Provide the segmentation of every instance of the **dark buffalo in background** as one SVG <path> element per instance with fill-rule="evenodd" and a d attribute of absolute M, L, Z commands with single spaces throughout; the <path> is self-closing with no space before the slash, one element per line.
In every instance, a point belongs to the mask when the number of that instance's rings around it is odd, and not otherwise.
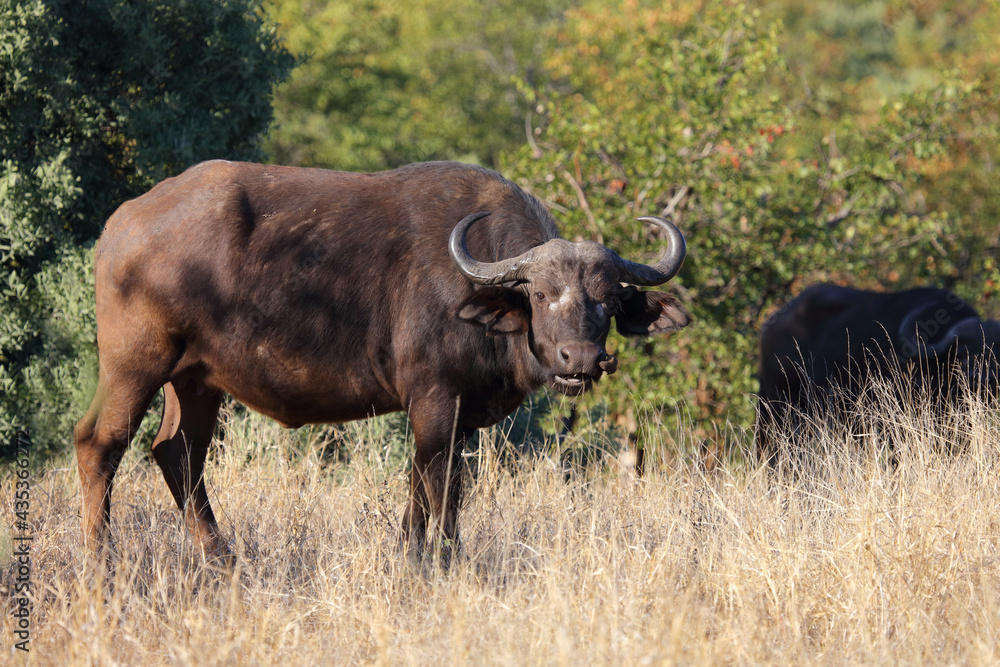
<path fill-rule="evenodd" d="M 896 292 L 875 292 L 828 284 L 818 284 L 808 287 L 765 322 L 760 333 L 758 421 L 756 431 L 758 452 L 773 464 L 777 453 L 772 436 L 779 423 L 811 408 L 829 409 L 831 398 L 842 405 L 860 396 L 876 377 L 892 383 L 913 379 L 915 391 L 924 391 L 936 399 L 957 395 L 958 385 L 966 379 L 973 388 L 995 387 L 995 359 L 988 355 L 1000 338 L 1000 321 L 982 320 L 977 311 L 949 290 L 934 288 L 919 288 Z"/>
<path fill-rule="evenodd" d="M 201 475 L 224 392 L 286 426 L 354 420 L 394 411 L 407 411 L 415 438 L 410 498 L 401 524 L 413 554 L 429 532 L 455 540 L 461 486 L 459 456 L 469 435 L 506 417 L 531 392 L 545 384 L 567 395 L 581 395 L 618 364 L 604 347 L 613 320 L 621 333 L 634 337 L 666 333 L 687 325 L 688 316 L 673 295 L 634 287 L 665 284 L 680 268 L 686 251 L 683 236 L 669 221 L 648 217 L 667 242 L 662 258 L 652 266 L 626 261 L 600 243 L 563 241 L 551 216 L 539 201 L 491 170 L 458 163 L 425 163 L 371 175 L 211 160 L 195 166 L 121 206 L 107 222 L 95 255 L 99 384 L 91 408 L 75 429 L 85 542 L 96 550 L 107 544 L 112 484 L 119 462 L 157 391 L 163 388 L 166 405 L 152 451 L 177 504 L 206 554 L 227 556 Z"/>

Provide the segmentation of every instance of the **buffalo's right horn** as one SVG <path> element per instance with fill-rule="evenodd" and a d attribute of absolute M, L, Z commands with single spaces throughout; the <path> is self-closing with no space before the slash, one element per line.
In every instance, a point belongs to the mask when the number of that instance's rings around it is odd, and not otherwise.
<path fill-rule="evenodd" d="M 984 321 L 978 317 L 970 316 L 958 322 L 946 332 L 942 341 L 946 338 L 951 343 L 957 343 L 965 348 L 964 353 L 978 354 L 996 340 L 997 330 L 995 321 Z M 943 346 L 943 342 L 939 342 L 943 350 L 934 350 L 939 354 L 948 347 Z"/>
<path fill-rule="evenodd" d="M 922 337 L 917 317 L 919 308 L 910 312 L 904 318 L 899 330 L 900 339 L 905 343 L 900 347 L 905 357 L 916 357 L 922 349 L 934 355 L 944 354 L 956 341 L 963 342 L 974 341 L 977 337 L 982 343 L 984 335 L 983 326 L 984 322 L 978 317 L 970 316 L 957 321 L 935 341 L 930 341 Z"/>
<path fill-rule="evenodd" d="M 485 285 L 495 285 L 507 282 L 525 280 L 529 269 L 533 261 L 533 251 L 530 250 L 516 257 L 495 262 L 480 262 L 472 257 L 467 246 L 466 237 L 469 227 L 478 220 L 489 215 L 489 212 L 479 212 L 467 216 L 458 223 L 450 235 L 449 244 L 449 253 L 460 272 L 473 282 Z"/>
<path fill-rule="evenodd" d="M 680 270 L 686 255 L 686 243 L 683 235 L 677 227 L 668 219 L 652 216 L 638 218 L 639 221 L 653 223 L 666 233 L 667 239 L 667 248 L 661 258 L 654 265 L 646 265 L 619 258 L 619 281 L 638 286 L 656 286 L 667 282 Z"/>

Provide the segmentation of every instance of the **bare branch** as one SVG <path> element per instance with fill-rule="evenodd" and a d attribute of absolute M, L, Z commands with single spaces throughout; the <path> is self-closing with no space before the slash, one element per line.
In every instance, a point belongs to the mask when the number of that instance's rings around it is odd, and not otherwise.
<path fill-rule="evenodd" d="M 568 170 L 563 169 L 562 174 L 574 189 L 581 207 L 588 219 L 591 232 L 594 236 L 594 239 L 603 244 L 604 240 L 602 235 L 599 229 L 584 192 L 581 186 Z"/>
<path fill-rule="evenodd" d="M 826 223 L 828 228 L 832 228 L 852 215 L 854 205 L 860 197 L 860 195 L 856 195 L 843 204 L 837 212 L 827 217 Z"/>
<path fill-rule="evenodd" d="M 688 193 L 691 189 L 685 185 L 680 187 L 676 193 L 672 197 L 665 208 L 661 212 L 661 217 L 674 217 L 678 205 Z"/>
<path fill-rule="evenodd" d="M 543 154 L 534 139 L 534 134 L 531 119 L 533 110 L 529 109 L 526 114 L 525 123 L 525 129 L 527 141 L 532 150 L 532 157 L 536 159 L 540 158 Z"/>

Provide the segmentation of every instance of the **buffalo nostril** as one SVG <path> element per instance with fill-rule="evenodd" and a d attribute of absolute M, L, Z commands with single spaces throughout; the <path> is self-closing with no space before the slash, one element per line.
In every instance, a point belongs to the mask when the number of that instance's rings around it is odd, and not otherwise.
<path fill-rule="evenodd" d="M 600 373 L 600 364 L 607 359 L 607 355 L 603 347 L 590 343 L 571 343 L 560 347 L 559 352 L 559 359 L 564 368 L 571 371 L 591 374 Z"/>

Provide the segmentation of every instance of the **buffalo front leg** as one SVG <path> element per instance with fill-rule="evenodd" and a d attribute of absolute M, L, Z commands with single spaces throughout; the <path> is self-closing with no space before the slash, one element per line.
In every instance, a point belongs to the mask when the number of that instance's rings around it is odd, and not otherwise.
<path fill-rule="evenodd" d="M 415 449 L 411 469 L 410 497 L 403 519 L 403 534 L 408 543 L 408 552 L 411 557 L 422 557 L 425 546 L 432 545 L 435 553 L 440 549 L 446 560 L 449 553 L 458 545 L 458 511 L 461 500 L 462 480 L 462 454 L 468 433 L 457 427 L 453 402 L 448 410 L 410 411 L 415 439 Z"/>
<path fill-rule="evenodd" d="M 198 542 L 205 556 L 211 559 L 229 557 L 230 551 L 219 535 L 217 523 L 209 501 L 203 475 L 205 462 L 222 400 L 222 392 L 206 390 L 201 384 L 192 383 L 179 388 L 172 382 L 164 385 L 164 409 L 161 424 L 151 449 L 176 504 L 183 514 L 187 528 Z"/>

